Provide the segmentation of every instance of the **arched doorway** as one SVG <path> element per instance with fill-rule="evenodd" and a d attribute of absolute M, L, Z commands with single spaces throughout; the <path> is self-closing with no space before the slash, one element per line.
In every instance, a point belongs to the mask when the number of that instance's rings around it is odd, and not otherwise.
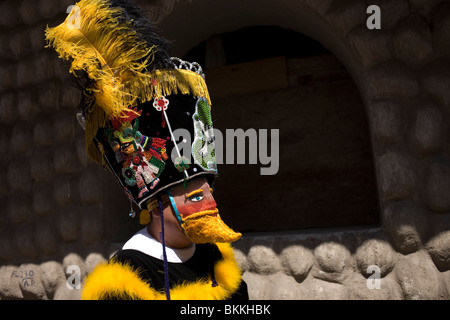
<path fill-rule="evenodd" d="M 184 59 L 201 63 L 205 68 L 206 78 L 213 101 L 214 127 L 224 134 L 227 130 L 240 128 L 247 132 L 262 133 L 261 129 L 279 129 L 279 169 L 275 175 L 261 175 L 260 165 L 249 164 L 249 148 L 255 150 L 258 138 L 246 140 L 246 164 L 231 163 L 223 156 L 224 162 L 219 168 L 220 176 L 217 182 L 216 198 L 223 216 L 236 228 L 244 232 L 293 230 L 308 228 L 365 225 L 373 225 L 378 223 L 379 214 L 376 185 L 368 121 L 359 92 L 351 76 L 338 59 L 318 42 L 298 32 L 274 26 L 255 26 L 215 35 L 202 42 L 187 52 Z"/>

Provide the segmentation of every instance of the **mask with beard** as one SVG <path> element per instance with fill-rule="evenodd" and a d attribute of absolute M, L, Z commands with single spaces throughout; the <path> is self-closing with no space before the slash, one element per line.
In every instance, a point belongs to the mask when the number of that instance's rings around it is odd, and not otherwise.
<path fill-rule="evenodd" d="M 234 242 L 241 237 L 241 233 L 237 233 L 227 226 L 220 216 L 217 207 L 217 205 L 212 195 L 212 191 L 206 179 L 195 179 L 186 186 L 180 185 L 171 189 L 168 192 L 172 207 L 184 233 L 192 242 L 197 243 Z"/>

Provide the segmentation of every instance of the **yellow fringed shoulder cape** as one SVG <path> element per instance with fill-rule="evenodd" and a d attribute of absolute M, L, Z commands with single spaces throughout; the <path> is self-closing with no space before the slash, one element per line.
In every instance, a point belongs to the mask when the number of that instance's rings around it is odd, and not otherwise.
<path fill-rule="evenodd" d="M 154 300 L 165 300 L 166 296 L 164 292 L 157 291 L 151 287 L 139 277 L 137 272 L 127 265 L 112 261 L 108 263 L 98 265 L 86 279 L 81 296 L 82 300 L 100 300 L 106 298 L 112 298 L 120 300 L 125 299 Z M 202 279 L 196 282 L 179 285 L 170 289 L 171 300 L 221 300 L 228 299 L 231 295 L 237 291 L 242 280 L 240 268 L 235 260 L 233 250 L 230 244 L 216 243 L 222 255 L 222 259 L 215 264 L 214 269 L 214 275 L 218 285 L 215 287 L 211 286 L 211 279 Z"/>

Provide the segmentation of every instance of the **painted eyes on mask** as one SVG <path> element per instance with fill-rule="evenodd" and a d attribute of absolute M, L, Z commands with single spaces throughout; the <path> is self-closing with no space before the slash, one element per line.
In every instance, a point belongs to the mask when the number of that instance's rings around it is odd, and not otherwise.
<path fill-rule="evenodd" d="M 203 200 L 204 196 L 203 198 L 203 195 L 198 195 L 194 196 L 188 199 L 193 202 L 198 202 L 202 200 Z"/>
<path fill-rule="evenodd" d="M 203 190 L 199 189 L 200 190 L 196 190 L 190 193 L 186 196 L 186 199 L 193 202 L 198 202 L 204 199 L 204 197 Z"/>
<path fill-rule="evenodd" d="M 190 193 L 186 196 L 186 199 L 193 202 L 198 202 L 203 200 L 204 198 L 204 194 L 202 189 L 198 189 Z M 212 195 L 213 191 L 210 187 L 210 191 Z"/>

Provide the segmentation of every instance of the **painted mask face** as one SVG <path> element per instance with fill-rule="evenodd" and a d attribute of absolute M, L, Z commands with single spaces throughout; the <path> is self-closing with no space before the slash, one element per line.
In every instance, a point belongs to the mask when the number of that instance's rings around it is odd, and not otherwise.
<path fill-rule="evenodd" d="M 233 242 L 240 238 L 241 234 L 234 231 L 225 224 L 219 215 L 216 203 L 212 195 L 212 191 L 206 179 L 200 178 L 189 182 L 186 188 L 182 185 L 173 188 L 168 192 L 171 203 L 182 229 L 188 238 L 195 243 Z"/>

